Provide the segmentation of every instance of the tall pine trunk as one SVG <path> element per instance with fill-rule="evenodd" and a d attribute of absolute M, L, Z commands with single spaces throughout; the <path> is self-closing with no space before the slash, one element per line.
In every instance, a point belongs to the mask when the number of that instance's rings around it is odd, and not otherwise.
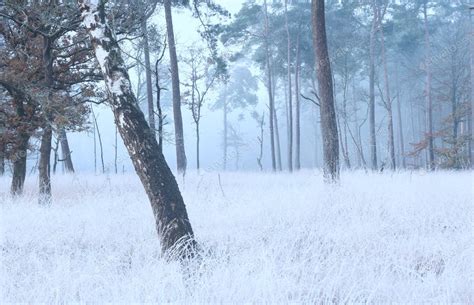
<path fill-rule="evenodd" d="M 469 38 L 470 44 L 470 88 L 471 86 L 470 95 L 470 101 L 468 113 L 467 123 L 468 127 L 468 137 L 469 135 L 468 144 L 468 157 L 470 169 L 474 167 L 473 153 L 473 149 L 472 145 L 474 132 L 473 133 L 474 100 L 474 28 L 472 15 L 474 11 L 474 6 L 472 0 L 471 0 L 470 13 L 469 19 L 470 23 L 470 40 Z"/>
<path fill-rule="evenodd" d="M 433 129 L 432 96 L 431 89 L 432 85 L 431 58 L 431 46 L 429 30 L 428 21 L 427 5 L 427 1 L 425 0 L 423 8 L 424 19 L 425 37 L 425 42 L 426 58 L 425 62 L 426 76 L 426 88 L 425 93 L 426 97 L 427 125 L 426 134 L 427 138 L 428 160 L 428 170 L 434 170 L 435 166 L 434 148 Z"/>
<path fill-rule="evenodd" d="M 51 191 L 50 168 L 50 162 L 52 143 L 52 128 L 51 124 L 52 118 L 52 113 L 46 113 L 46 121 L 44 124 L 40 148 L 40 158 L 38 167 L 39 173 L 39 204 L 50 204 L 52 199 Z M 43 65 L 45 76 L 45 86 L 51 90 L 53 85 L 53 69 L 52 46 L 52 40 L 46 36 L 43 36 Z M 48 95 L 48 99 L 49 101 L 52 97 L 51 91 Z"/>
<path fill-rule="evenodd" d="M 274 125 L 274 115 L 275 117 L 274 111 L 275 111 L 273 94 L 272 87 L 272 72 L 270 56 L 269 39 L 269 26 L 268 13 L 267 2 L 268 1 L 264 0 L 265 27 L 265 51 L 267 75 L 267 87 L 269 99 L 269 120 L 270 138 L 270 142 L 272 169 L 274 171 L 276 171 L 276 161 L 275 148 Z"/>
<path fill-rule="evenodd" d="M 183 126 L 181 110 L 181 103 L 180 86 L 178 64 L 172 17 L 171 4 L 171 0 L 164 0 L 165 16 L 167 29 L 170 60 L 170 65 L 172 80 L 173 108 L 175 134 L 177 165 L 178 172 L 184 174 L 186 170 L 187 163 L 185 151 Z"/>
<path fill-rule="evenodd" d="M 1 143 L 0 141 L 0 176 L 3 176 L 5 172 L 5 146 L 2 141 Z"/>
<path fill-rule="evenodd" d="M 403 121 L 401 108 L 400 89 L 400 83 L 399 78 L 398 67 L 396 68 L 397 90 L 397 110 L 398 122 L 399 134 L 400 154 L 402 166 L 403 168 L 407 168 L 406 167 L 405 144 L 404 143 Z"/>
<path fill-rule="evenodd" d="M 370 33 L 369 60 L 369 118 L 370 150 L 371 166 L 372 170 L 377 170 L 378 166 L 377 155 L 376 132 L 375 119 L 375 34 L 377 22 L 375 3 L 373 8 L 374 14 Z"/>
<path fill-rule="evenodd" d="M 149 42 L 148 37 L 147 19 L 145 17 L 141 23 L 141 30 L 143 37 L 144 50 L 145 64 L 146 84 L 147 94 L 148 118 L 148 123 L 152 132 L 152 133 L 156 134 L 155 127 L 155 119 L 152 82 L 152 72 L 150 58 Z"/>
<path fill-rule="evenodd" d="M 388 140 L 389 156 L 391 169 L 396 170 L 395 149 L 394 132 L 393 125 L 393 121 L 392 100 L 390 94 L 390 85 L 388 75 L 388 67 L 386 51 L 384 37 L 384 32 L 382 26 L 382 17 L 379 9 L 378 13 L 379 29 L 380 36 L 382 57 L 384 73 L 385 94 L 386 94 L 385 106 L 387 111 L 387 120 Z"/>
<path fill-rule="evenodd" d="M 318 85 L 320 97 L 320 105 L 321 127 L 323 148 L 324 170 L 324 175 L 327 182 L 335 182 L 339 180 L 339 151 L 338 134 L 335 109 L 333 92 L 332 75 L 328 51 L 327 42 L 325 20 L 325 9 L 324 0 L 312 0 L 312 13 L 313 41 L 317 63 L 317 67 Z"/>
<path fill-rule="evenodd" d="M 225 171 L 227 168 L 227 161 L 228 141 L 228 107 L 227 100 L 224 100 L 223 109 L 223 158 L 223 170 Z"/>
<path fill-rule="evenodd" d="M 274 109 L 274 125 L 275 135 L 276 149 L 277 167 L 279 171 L 282 171 L 281 149 L 280 140 L 278 117 L 276 109 Z"/>
<path fill-rule="evenodd" d="M 280 139 L 279 126 L 278 115 L 275 105 L 274 108 L 274 118 L 275 144 L 275 148 L 277 167 L 278 171 L 282 171 L 282 165 L 281 148 Z M 274 100 L 276 95 L 277 82 L 276 78 L 272 73 L 272 82 L 273 80 L 272 88 L 273 93 L 272 95 Z"/>
<path fill-rule="evenodd" d="M 287 125 L 288 131 L 288 143 L 287 141 L 288 149 L 287 159 L 288 163 L 288 169 L 291 173 L 293 170 L 293 116 L 292 93 L 292 87 L 291 64 L 291 45 L 292 47 L 291 40 L 290 31 L 288 21 L 288 10 L 287 8 L 288 0 L 285 0 L 285 19 L 287 38 L 287 71 L 288 93 L 288 127 Z"/>
<path fill-rule="evenodd" d="M 190 246 L 194 249 L 193 231 L 189 221 L 184 202 L 175 179 L 162 154 L 159 150 L 157 141 L 144 116 L 133 93 L 127 69 L 121 55 L 121 51 L 111 28 L 107 25 L 104 4 L 104 0 L 101 0 L 100 13 L 97 6 L 90 1 L 83 2 L 79 0 L 84 21 L 83 22 L 89 35 L 106 84 L 109 95 L 109 100 L 119 132 L 128 151 L 133 164 L 149 198 L 156 221 L 156 228 L 161 241 L 162 252 L 167 253 L 182 242 L 186 242 L 186 250 Z M 186 252 L 179 251 L 180 257 L 185 256 Z"/>
<path fill-rule="evenodd" d="M 295 169 L 300 171 L 301 167 L 301 124 L 300 115 L 301 113 L 299 81 L 300 75 L 300 45 L 299 47 L 300 41 L 300 35 L 298 30 L 296 45 L 296 53 L 295 76 Z"/>

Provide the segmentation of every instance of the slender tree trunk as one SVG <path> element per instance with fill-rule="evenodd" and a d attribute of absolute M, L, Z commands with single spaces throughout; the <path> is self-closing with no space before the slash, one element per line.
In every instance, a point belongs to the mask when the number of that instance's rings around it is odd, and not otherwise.
<path fill-rule="evenodd" d="M 403 125 L 403 121 L 401 109 L 400 88 L 399 75 L 398 70 L 398 66 L 396 69 L 397 89 L 397 112 L 398 120 L 399 134 L 400 150 L 400 154 L 403 168 L 406 168 L 406 162 L 405 151 L 404 138 Z"/>
<path fill-rule="evenodd" d="M 223 110 L 223 125 L 224 123 L 223 130 L 223 170 L 225 171 L 227 167 L 227 160 L 228 140 L 228 107 L 227 100 L 224 101 Z"/>
<path fill-rule="evenodd" d="M 315 56 L 319 59 L 317 62 L 317 69 L 318 83 L 320 98 L 320 105 L 321 127 L 323 147 L 324 163 L 324 174 L 327 182 L 334 182 L 339 180 L 339 150 L 338 135 L 334 102 L 332 76 L 327 44 L 327 39 L 326 34 L 324 0 L 312 0 L 312 15 L 313 41 L 315 52 Z"/>
<path fill-rule="evenodd" d="M 172 82 L 173 104 L 173 108 L 175 132 L 176 152 L 178 173 L 185 174 L 187 163 L 185 151 L 183 126 L 181 110 L 181 102 L 178 64 L 174 34 L 171 7 L 171 0 L 164 0 L 165 15 L 169 45 L 170 63 Z"/>
<path fill-rule="evenodd" d="M 298 31 L 296 46 L 296 54 L 295 77 L 295 102 L 296 106 L 295 113 L 295 118 L 296 122 L 295 123 L 295 169 L 300 171 L 301 167 L 301 134 L 300 107 L 301 109 L 300 100 L 300 90 L 299 86 L 300 70 L 300 45 L 299 47 L 300 41 L 300 35 Z"/>
<path fill-rule="evenodd" d="M 474 28 L 472 15 L 474 11 L 474 1 L 470 0 L 470 15 L 469 19 L 470 23 L 470 39 L 469 37 L 470 45 L 470 85 L 471 89 L 470 94 L 470 101 L 467 120 L 468 126 L 468 134 L 469 138 L 468 143 L 468 156 L 469 164 L 470 168 L 474 168 L 473 151 L 473 147 L 472 147 L 474 131 L 473 132 L 474 100 Z"/>
<path fill-rule="evenodd" d="M 351 131 L 349 127 L 349 131 L 353 140 L 356 151 L 357 159 L 357 164 L 358 168 L 361 168 L 363 162 L 363 167 L 366 168 L 366 164 L 365 159 L 363 155 L 363 149 L 361 143 L 362 143 L 361 138 L 361 134 L 359 126 L 359 120 L 357 104 L 356 99 L 356 95 L 355 82 L 354 77 L 351 82 L 352 104 L 353 111 L 354 115 L 353 127 L 355 131 L 355 137 L 353 136 Z"/>
<path fill-rule="evenodd" d="M 343 154 L 345 163 L 348 169 L 351 169 L 351 164 L 349 156 L 348 137 L 347 138 L 348 128 L 347 103 L 348 78 L 347 65 L 347 57 L 345 60 L 345 64 L 343 82 L 343 103 L 342 108 L 343 106 L 342 113 L 344 127 L 343 129 L 339 129 L 342 137 L 342 131 L 344 131 L 343 136 L 343 140 L 341 137 L 341 147 L 345 147 L 345 152 L 343 149 Z M 336 92 L 336 90 L 333 91 Z"/>
<path fill-rule="evenodd" d="M 427 6 L 427 1 L 425 0 L 423 10 L 424 17 L 425 37 L 425 42 L 426 58 L 425 62 L 426 76 L 426 93 L 427 121 L 427 129 L 426 133 L 428 145 L 428 170 L 434 170 L 435 168 L 434 150 L 433 127 L 432 100 L 431 87 L 432 78 L 431 65 L 431 47 L 429 29 L 428 23 Z"/>
<path fill-rule="evenodd" d="M 390 94 L 390 87 L 388 75 L 388 67 L 387 58 L 384 39 L 384 32 L 382 26 L 382 17 L 379 10 L 379 17 L 378 15 L 379 25 L 379 32 L 380 34 L 382 58 L 384 70 L 384 78 L 386 98 L 385 104 L 387 112 L 388 117 L 387 121 L 388 135 L 388 141 L 390 162 L 391 170 L 396 170 L 395 149 L 394 132 L 393 125 L 393 121 L 392 100 Z"/>
<path fill-rule="evenodd" d="M 279 171 L 282 171 L 282 167 L 281 150 L 280 139 L 279 128 L 278 117 L 276 109 L 274 109 L 274 125 L 276 145 L 276 149 L 277 165 Z"/>
<path fill-rule="evenodd" d="M 156 102 L 158 117 L 158 142 L 159 150 L 162 154 L 163 148 L 163 139 L 164 133 L 163 135 L 164 116 L 162 111 L 161 102 L 161 91 L 162 89 L 160 85 L 159 76 L 159 66 L 160 62 L 164 53 L 163 52 L 161 57 L 161 58 L 157 59 L 156 63 L 155 64 L 155 75 L 156 97 Z M 166 48 L 166 46 L 163 47 Z M 164 52 L 165 50 L 162 51 Z"/>
<path fill-rule="evenodd" d="M 39 204 L 50 204 L 52 200 L 51 192 L 50 169 L 50 161 L 52 142 L 52 128 L 51 126 L 52 116 L 51 112 L 46 114 L 47 120 L 43 129 L 43 133 L 40 148 L 40 157 L 38 169 L 39 171 Z M 53 85 L 53 69 L 52 46 L 52 42 L 49 37 L 43 36 L 43 64 L 45 76 L 45 83 L 47 88 L 51 89 Z M 48 100 L 52 99 L 51 92 L 48 95 Z"/>
<path fill-rule="evenodd" d="M 287 70 L 288 92 L 288 112 L 289 116 L 288 129 L 288 156 L 287 154 L 288 160 L 288 169 L 291 173 L 293 170 L 293 116 L 292 93 L 292 88 L 291 65 L 291 47 L 292 49 L 291 39 L 288 21 L 288 12 L 287 8 L 288 0 L 285 0 L 285 18 L 287 37 Z"/>
<path fill-rule="evenodd" d="M 102 169 L 102 173 L 105 173 L 105 165 L 104 160 L 103 147 L 101 135 L 97 120 L 97 118 L 95 115 L 94 111 L 92 109 L 92 113 L 94 121 L 95 128 L 94 130 L 96 131 L 98 139 L 100 152 L 100 156 Z"/>
<path fill-rule="evenodd" d="M 118 137 L 118 130 L 117 126 L 115 126 L 114 143 L 114 169 L 116 175 L 118 172 Z"/>
<path fill-rule="evenodd" d="M 261 118 L 259 121 L 260 135 L 257 139 L 259 143 L 259 154 L 257 158 L 257 163 L 259 167 L 260 171 L 263 171 L 263 165 L 262 161 L 263 157 L 263 151 L 264 127 L 264 123 L 265 113 L 263 113 Z"/>
<path fill-rule="evenodd" d="M 281 146 L 279 128 L 278 113 L 276 108 L 274 105 L 274 125 L 276 149 L 276 155 L 277 167 L 278 171 L 282 171 L 282 165 Z M 277 84 L 277 79 L 274 75 L 272 69 L 272 89 L 273 93 L 272 95 L 274 100 L 275 100 Z M 285 90 L 285 94 L 286 96 L 286 92 Z"/>
<path fill-rule="evenodd" d="M 56 138 L 55 144 L 53 148 L 52 149 L 54 153 L 53 158 L 53 175 L 56 174 L 57 166 L 57 165 L 59 161 L 59 157 L 58 153 L 59 147 L 59 138 L 60 137 Z"/>
<path fill-rule="evenodd" d="M 93 125 L 93 134 L 94 142 L 93 146 L 94 158 L 94 173 L 97 174 L 97 137 L 96 124 L 96 120 L 95 116 L 93 112 L 93 108 L 91 106 L 91 109 L 93 117 L 94 124 Z"/>
<path fill-rule="evenodd" d="M 112 30 L 106 23 L 105 9 L 101 0 L 100 13 L 93 2 L 80 3 L 85 25 L 89 35 L 103 74 L 110 98 L 110 103 L 114 114 L 118 129 L 131 158 L 132 162 L 149 198 L 156 220 L 156 226 L 161 242 L 162 253 L 167 253 L 181 243 L 189 241 L 186 245 L 186 249 L 195 249 L 196 245 L 193 238 L 193 231 L 189 221 L 184 202 L 175 179 L 164 158 L 163 154 L 159 152 L 158 144 L 155 137 L 138 105 L 136 98 L 133 93 L 125 64 L 121 56 L 121 52 Z M 179 251 L 179 257 L 186 258 L 186 252 Z"/>
<path fill-rule="evenodd" d="M 52 130 L 50 126 L 45 126 L 43 129 L 40 148 L 40 158 L 38 167 L 39 173 L 39 204 L 50 204 L 52 199 L 51 196 L 51 191 L 50 168 L 50 161 L 52 142 Z"/>
<path fill-rule="evenodd" d="M 23 191 L 24 182 L 26 177 L 27 153 L 29 137 L 26 133 L 20 131 L 17 141 L 17 147 L 16 152 L 12 159 L 13 163 L 13 167 L 11 187 L 11 194 L 15 196 L 17 195 L 21 195 Z"/>
<path fill-rule="evenodd" d="M 143 37 L 144 48 L 145 66 L 146 81 L 147 93 L 148 119 L 148 123 L 153 133 L 156 134 L 155 129 L 154 103 L 153 98 L 152 78 L 152 74 L 150 58 L 149 43 L 148 36 L 147 21 L 145 17 L 141 23 L 141 30 Z"/>
<path fill-rule="evenodd" d="M 59 131 L 59 138 L 61 146 L 62 156 L 62 162 L 64 162 L 64 168 L 67 174 L 68 173 L 74 173 L 74 168 L 71 155 L 72 153 L 70 149 L 68 141 L 66 132 L 62 127 Z"/>
<path fill-rule="evenodd" d="M 0 142 L 0 176 L 3 176 L 5 172 L 5 146 L 4 144 Z"/>
<path fill-rule="evenodd" d="M 199 122 L 196 122 L 196 155 L 197 169 L 199 172 L 200 166 L 200 137 Z"/>
<path fill-rule="evenodd" d="M 375 34 L 377 22 L 375 3 L 374 5 L 374 15 L 370 35 L 370 43 L 369 50 L 370 48 L 369 69 L 369 124 L 370 142 L 371 164 L 372 170 L 377 170 L 378 166 L 377 157 L 376 130 L 375 121 Z"/>
<path fill-rule="evenodd" d="M 272 170 L 276 171 L 275 141 L 274 134 L 274 102 L 272 88 L 272 71 L 270 58 L 269 37 L 269 26 L 268 13 L 267 2 L 268 1 L 264 0 L 265 25 L 265 45 L 266 57 L 267 79 L 267 83 L 269 99 L 269 118 L 270 138 L 270 142 L 272 166 Z"/>

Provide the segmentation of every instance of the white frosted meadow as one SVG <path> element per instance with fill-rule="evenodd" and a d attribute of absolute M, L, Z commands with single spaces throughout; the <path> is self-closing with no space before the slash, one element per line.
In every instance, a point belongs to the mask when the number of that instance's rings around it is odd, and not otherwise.
<path fill-rule="evenodd" d="M 473 173 L 440 172 L 429 174 L 421 172 L 384 173 L 344 172 L 339 186 L 324 186 L 320 172 L 305 171 L 295 174 L 225 173 L 191 173 L 179 181 L 196 237 L 204 249 L 203 260 L 183 270 L 179 264 L 166 262 L 161 256 L 151 208 L 138 178 L 133 175 L 95 176 L 91 175 L 55 176 L 53 180 L 53 206 L 38 207 L 35 177 L 28 177 L 23 197 L 13 199 L 8 195 L 9 179 L 0 178 L 0 226 L 1 242 L 0 303 L 46 303 L 50 304 L 119 302 L 183 303 L 221 304 L 226 303 L 303 303 L 307 304 L 350 303 L 474 303 L 473 257 L 474 251 L 473 212 L 474 208 Z"/>

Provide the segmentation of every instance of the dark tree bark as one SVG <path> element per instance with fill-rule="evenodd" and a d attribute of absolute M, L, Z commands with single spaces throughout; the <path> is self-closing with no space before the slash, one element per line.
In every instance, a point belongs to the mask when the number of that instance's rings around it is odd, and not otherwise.
<path fill-rule="evenodd" d="M 470 35 L 470 83 L 471 90 L 470 91 L 470 99 L 471 101 L 469 105 L 468 116 L 467 120 L 469 140 L 468 141 L 468 156 L 470 168 L 474 167 L 473 153 L 473 149 L 472 145 L 473 141 L 473 136 L 474 132 L 473 132 L 474 98 L 474 35 Z M 470 13 L 469 17 L 470 27 L 471 33 L 474 33 L 474 28 L 472 15 L 474 11 L 474 5 L 470 5 Z"/>
<path fill-rule="evenodd" d="M 21 195 L 23 191 L 24 182 L 26 177 L 27 153 L 28 144 L 29 136 L 25 133 L 21 132 L 17 140 L 17 149 L 13 159 L 13 167 L 11 187 L 11 194 L 15 196 L 16 195 Z"/>
<path fill-rule="evenodd" d="M 52 113 L 46 113 L 46 121 L 44 124 L 40 148 L 40 156 L 38 168 L 39 172 L 39 204 L 50 204 L 52 199 L 51 191 L 50 168 L 50 161 L 52 145 L 52 128 L 51 124 L 52 118 Z M 53 87 L 53 68 L 52 45 L 52 41 L 48 36 L 43 36 L 43 65 L 45 76 L 45 83 L 46 87 L 51 88 Z M 51 100 L 51 92 L 47 98 Z"/>
<path fill-rule="evenodd" d="M 59 138 L 56 138 L 55 144 L 53 148 L 52 146 L 53 156 L 53 166 L 52 168 L 53 174 L 56 174 L 57 165 L 59 161 L 59 157 L 58 153 L 59 147 Z"/>
<path fill-rule="evenodd" d="M 156 102 L 158 118 L 158 140 L 159 150 L 162 154 L 163 148 L 163 141 L 164 133 L 163 135 L 164 120 L 164 116 L 162 111 L 161 102 L 161 91 L 163 90 L 160 84 L 159 69 L 159 65 L 162 59 L 163 59 L 164 53 L 166 49 L 166 43 L 164 43 L 162 53 L 160 57 L 156 60 L 155 67 L 155 75 L 156 97 Z"/>
<path fill-rule="evenodd" d="M 187 163 L 185 151 L 184 140 L 183 127 L 181 109 L 181 102 L 180 87 L 178 64 L 174 34 L 171 7 L 171 0 L 164 0 L 165 15 L 166 21 L 169 46 L 170 62 L 172 81 L 173 107 L 175 134 L 177 165 L 178 172 L 184 174 L 186 170 Z"/>
<path fill-rule="evenodd" d="M 62 160 L 60 161 L 64 162 L 64 168 L 66 173 L 73 173 L 75 172 L 73 164 L 71 155 L 72 153 L 70 149 L 67 137 L 65 130 L 61 128 L 59 131 L 59 138 L 61 146 L 62 156 Z"/>
<path fill-rule="evenodd" d="M 156 139 L 139 107 L 132 90 L 127 70 L 121 55 L 120 49 L 111 28 L 107 25 L 103 0 L 98 8 L 89 1 L 79 0 L 84 18 L 84 24 L 88 32 L 105 80 L 107 85 L 111 106 L 119 132 L 128 151 L 133 164 L 149 198 L 155 218 L 157 231 L 161 241 L 161 247 L 164 254 L 185 242 L 186 248 L 179 248 L 179 257 L 183 258 L 188 254 L 185 250 L 194 250 L 196 245 L 194 241 L 193 232 L 178 185 L 159 148 Z"/>
<path fill-rule="evenodd" d="M 30 136 L 21 126 L 18 130 L 18 136 L 16 139 L 15 148 L 15 152 L 12 157 L 13 169 L 12 173 L 11 192 L 12 195 L 21 195 L 23 191 L 24 182 L 26 177 L 27 153 L 28 143 Z M 22 101 L 15 99 L 13 103 L 14 103 L 16 113 L 18 117 L 22 118 L 26 118 L 26 112 Z"/>
<path fill-rule="evenodd" d="M 377 19 L 376 15 L 375 1 L 373 1 L 373 10 L 374 14 L 372 24 L 370 35 L 369 75 L 369 122 L 370 144 L 370 148 L 371 166 L 372 170 L 377 170 L 378 166 L 377 157 L 376 130 L 375 121 L 375 33 L 377 25 Z"/>
<path fill-rule="evenodd" d="M 312 0 L 312 15 L 313 41 L 317 63 L 317 69 L 318 83 L 320 98 L 320 105 L 321 127 L 323 147 L 324 167 L 324 174 L 326 181 L 331 182 L 339 181 L 339 151 L 338 134 L 335 109 L 333 93 L 332 75 L 327 45 L 326 29 L 325 22 L 325 9 L 324 0 Z"/>
<path fill-rule="evenodd" d="M 51 191 L 50 168 L 50 162 L 52 143 L 52 128 L 49 126 L 45 126 L 43 129 L 40 148 L 40 157 L 38 166 L 39 176 L 39 204 L 50 204 L 52 199 L 51 196 Z"/>
<path fill-rule="evenodd" d="M 2 143 L 0 143 L 0 176 L 3 176 L 5 172 L 5 145 Z"/>

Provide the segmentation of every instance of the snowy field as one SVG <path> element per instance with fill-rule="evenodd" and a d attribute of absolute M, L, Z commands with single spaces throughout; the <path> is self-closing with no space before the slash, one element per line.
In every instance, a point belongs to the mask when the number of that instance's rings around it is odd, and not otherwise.
<path fill-rule="evenodd" d="M 0 179 L 0 221 L 1 237 L 0 304 L 14 302 L 60 304 L 75 302 L 119 302 L 200 303 L 204 304 L 239 303 L 255 304 L 268 303 L 406 303 L 411 302 L 474 304 L 473 261 L 474 248 L 473 223 L 473 173 L 427 173 L 366 174 L 362 172 L 343 173 L 340 186 L 325 186 L 319 172 L 306 171 L 292 175 L 284 174 L 230 173 L 220 174 L 221 185 L 217 173 L 191 174 L 180 183 L 196 237 L 207 252 L 200 264 L 191 268 L 191 273 L 184 276 L 179 264 L 165 262 L 161 257 L 150 206 L 138 179 L 133 176 L 56 176 L 53 183 L 54 203 L 49 209 L 36 205 L 36 178 L 29 176 L 23 198 L 12 200 L 8 195 L 9 179 Z"/>

